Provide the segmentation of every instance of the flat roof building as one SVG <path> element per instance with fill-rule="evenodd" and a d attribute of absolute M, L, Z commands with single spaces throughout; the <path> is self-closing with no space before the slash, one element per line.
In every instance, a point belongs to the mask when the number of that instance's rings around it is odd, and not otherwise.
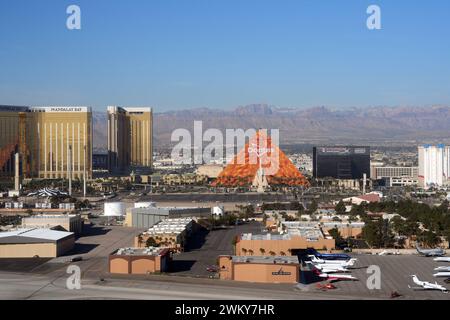
<path fill-rule="evenodd" d="M 149 207 L 135 208 L 131 208 L 127 209 L 125 223 L 124 225 L 130 227 L 147 228 L 151 228 L 151 227 L 165 219 L 183 218 L 186 217 L 190 219 L 193 217 L 207 217 L 211 216 L 211 211 L 212 209 L 208 207 L 204 208 L 198 207 L 165 207 L 147 206 Z"/>
<path fill-rule="evenodd" d="M 83 226 L 83 221 L 80 215 L 59 215 L 43 214 L 41 215 L 36 215 L 28 217 L 24 217 L 22 220 L 22 228 L 43 228 L 52 229 L 60 227 L 65 231 L 72 232 L 76 235 L 81 235 Z"/>
<path fill-rule="evenodd" d="M 299 261 L 297 256 L 219 256 L 219 271 L 220 279 L 225 280 L 230 280 L 263 283 L 299 283 L 300 266 Z"/>
<path fill-rule="evenodd" d="M 254 255 L 285 256 L 295 255 L 299 250 L 303 250 L 309 248 L 313 248 L 319 250 L 323 249 L 328 250 L 334 249 L 335 245 L 335 240 L 331 237 L 325 235 L 319 225 L 313 222 L 285 221 L 281 221 L 280 232 L 279 234 L 270 233 L 262 234 L 243 233 L 237 238 L 236 249 L 236 256 Z"/>
<path fill-rule="evenodd" d="M 75 240 L 74 233 L 47 229 L 42 229 L 37 228 L 33 229 L 19 229 L 14 231 L 4 232 L 0 232 L 0 258 L 29 258 L 37 256 L 43 258 L 51 258 L 60 256 L 73 249 Z"/>
<path fill-rule="evenodd" d="M 195 221 L 191 218 L 176 218 L 174 219 L 166 219 L 153 226 L 146 231 L 135 237 L 135 247 L 140 248 L 148 246 L 149 241 L 155 245 L 167 247 L 175 251 L 181 251 L 184 249 L 187 240 L 194 231 L 195 225 Z"/>
<path fill-rule="evenodd" d="M 170 259 L 170 251 L 166 248 L 160 248 L 150 247 L 148 248 L 122 248 L 117 250 L 109 256 L 109 272 L 115 274 L 146 274 L 164 272 L 168 270 Z"/>
<path fill-rule="evenodd" d="M 313 176 L 316 178 L 328 178 L 352 180 L 355 179 L 362 179 L 365 173 L 369 179 L 370 177 L 370 147 L 364 146 L 359 147 L 347 146 L 324 146 L 322 147 L 313 147 Z"/>

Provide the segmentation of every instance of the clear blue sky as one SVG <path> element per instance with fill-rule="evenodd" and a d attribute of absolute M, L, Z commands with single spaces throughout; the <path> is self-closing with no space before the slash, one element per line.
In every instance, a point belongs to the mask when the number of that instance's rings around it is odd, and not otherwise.
<path fill-rule="evenodd" d="M 415 0 L 136 0 L 39 0 L 0 0 L 0 104 L 28 105 L 89 105 L 102 110 L 107 105 L 150 105 L 160 111 L 198 107 L 227 108 L 253 103 L 266 103 L 286 107 L 306 107 L 320 105 L 335 107 L 387 105 L 417 105 L 450 104 L 450 0 L 419 1 Z M 366 10 L 369 4 L 379 4 L 382 10 L 382 31 L 369 31 L 366 27 Z M 80 5 L 82 12 L 82 31 L 66 30 L 66 7 L 71 4 Z"/>

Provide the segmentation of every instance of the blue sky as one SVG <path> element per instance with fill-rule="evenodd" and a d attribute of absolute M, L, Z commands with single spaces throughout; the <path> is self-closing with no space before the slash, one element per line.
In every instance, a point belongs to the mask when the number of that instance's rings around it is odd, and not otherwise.
<path fill-rule="evenodd" d="M 0 104 L 27 105 L 89 105 L 101 110 L 107 105 L 149 105 L 160 111 L 198 107 L 227 108 L 254 103 L 266 103 L 284 107 L 305 107 L 323 105 L 334 107 L 389 105 L 417 105 L 450 104 L 450 0 L 388 0 L 173 0 L 40 0 L 0 0 Z M 71 4 L 80 5 L 82 14 L 82 30 L 72 32 L 66 28 L 66 7 Z M 378 4 L 382 11 L 382 30 L 372 32 L 366 28 L 366 10 L 369 4 Z"/>

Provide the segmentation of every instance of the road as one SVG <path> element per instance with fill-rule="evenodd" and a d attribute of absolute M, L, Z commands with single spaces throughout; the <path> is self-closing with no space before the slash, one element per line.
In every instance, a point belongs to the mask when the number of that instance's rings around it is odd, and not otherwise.
<path fill-rule="evenodd" d="M 208 266 L 215 265 L 217 264 L 217 257 L 220 255 L 233 255 L 234 251 L 232 243 L 233 238 L 242 233 L 260 233 L 262 227 L 260 223 L 256 222 L 251 222 L 246 224 L 231 227 L 224 229 L 211 231 L 208 233 L 200 232 L 196 234 L 189 240 L 188 244 L 187 251 L 174 256 L 174 268 L 173 272 L 178 275 L 205 276 L 209 276 L 207 269 Z"/>
<path fill-rule="evenodd" d="M 223 285 L 197 284 L 160 281 L 149 281 L 112 279 L 102 283 L 95 280 L 83 280 L 81 290 L 70 290 L 66 288 L 66 282 L 68 275 L 61 275 L 55 278 L 25 274 L 0 273 L 0 300 L 9 300 L 13 299 L 24 300 L 68 300 L 91 299 L 125 299 L 148 300 L 262 300 L 273 299 L 277 300 L 310 299 L 324 299 L 323 295 L 319 292 L 305 292 L 295 291 L 294 286 L 289 290 L 280 290 L 255 287 L 256 288 Z M 339 296 L 341 297 L 329 297 L 333 299 L 351 299 L 351 297 Z"/>

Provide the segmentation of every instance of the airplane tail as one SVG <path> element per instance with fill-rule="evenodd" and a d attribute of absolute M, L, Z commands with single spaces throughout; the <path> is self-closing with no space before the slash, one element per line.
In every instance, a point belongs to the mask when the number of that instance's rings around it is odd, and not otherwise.
<path fill-rule="evenodd" d="M 418 253 L 422 254 L 422 248 L 418 245 L 420 244 L 416 243 L 416 249 Z"/>

